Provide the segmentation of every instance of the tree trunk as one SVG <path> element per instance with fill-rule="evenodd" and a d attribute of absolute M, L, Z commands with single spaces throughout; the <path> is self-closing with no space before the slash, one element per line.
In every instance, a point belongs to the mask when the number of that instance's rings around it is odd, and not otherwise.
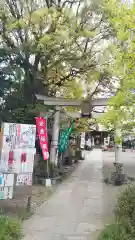
<path fill-rule="evenodd" d="M 115 163 L 120 163 L 121 161 L 120 157 L 122 152 L 122 142 L 121 144 L 122 140 L 121 142 L 117 142 L 117 139 L 121 139 L 121 131 L 119 123 L 117 123 L 115 127 L 115 131 L 114 136 L 115 134 L 114 138 L 115 136 Z"/>

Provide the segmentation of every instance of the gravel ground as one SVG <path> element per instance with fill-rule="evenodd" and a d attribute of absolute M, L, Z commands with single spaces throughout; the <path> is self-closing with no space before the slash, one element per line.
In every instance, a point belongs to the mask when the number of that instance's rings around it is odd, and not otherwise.
<path fill-rule="evenodd" d="M 31 205 L 31 209 L 29 213 L 27 210 L 27 197 L 18 198 L 18 199 L 5 200 L 1 200 L 0 202 L 0 206 L 1 214 L 3 214 L 14 217 L 18 217 L 22 219 L 22 220 L 27 218 L 45 201 L 54 193 L 57 187 L 57 185 L 50 187 L 52 188 L 47 188 L 44 186 L 39 185 L 35 185 L 31 187 L 32 192 Z"/>
<path fill-rule="evenodd" d="M 52 185 L 51 187 L 47 187 L 40 185 L 33 185 L 31 188 L 30 192 L 32 193 L 31 196 L 31 208 L 30 212 L 28 212 L 27 207 L 28 199 L 27 201 L 28 197 L 27 191 L 24 190 L 19 192 L 19 194 L 15 198 L 8 200 L 1 200 L 0 203 L 0 213 L 6 215 L 13 217 L 18 217 L 23 220 L 28 218 L 35 212 L 37 208 L 45 202 L 49 197 L 53 195 L 60 184 L 60 183 L 55 184 L 57 185 Z M 68 179 L 68 178 L 77 166 L 77 163 L 70 168 L 68 173 L 64 175 L 62 182 L 64 179 Z"/>

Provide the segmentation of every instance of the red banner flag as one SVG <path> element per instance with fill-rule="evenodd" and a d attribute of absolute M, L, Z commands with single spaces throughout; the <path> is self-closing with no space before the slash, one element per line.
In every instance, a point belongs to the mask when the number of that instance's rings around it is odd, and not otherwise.
<path fill-rule="evenodd" d="M 41 117 L 37 117 L 36 119 L 36 123 L 37 131 L 40 143 L 40 144 L 42 151 L 44 160 L 48 160 L 49 156 L 48 147 L 48 142 L 47 127 L 47 120 L 45 118 Z"/>

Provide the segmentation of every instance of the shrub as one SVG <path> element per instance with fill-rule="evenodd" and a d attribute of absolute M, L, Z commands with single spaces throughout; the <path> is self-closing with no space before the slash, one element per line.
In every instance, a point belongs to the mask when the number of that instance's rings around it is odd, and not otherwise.
<path fill-rule="evenodd" d="M 126 225 L 126 221 L 128 225 L 134 226 L 135 222 L 135 185 L 130 185 L 132 186 L 128 186 L 125 190 L 121 192 L 120 196 L 118 198 L 116 206 L 114 212 L 116 217 L 118 221 L 123 221 Z"/>
<path fill-rule="evenodd" d="M 0 240 L 20 240 L 22 238 L 21 229 L 21 224 L 19 220 L 15 220 L 8 217 L 2 216 L 0 216 Z"/>
<path fill-rule="evenodd" d="M 101 233 L 98 239 L 99 240 L 134 240 L 135 238 L 135 185 L 129 185 L 125 190 L 121 192 L 117 200 L 117 203 L 115 208 L 114 211 L 116 219 L 116 223 L 108 225 Z"/>
<path fill-rule="evenodd" d="M 122 224 L 118 223 L 113 223 L 115 224 L 111 224 L 107 226 L 106 226 L 99 236 L 98 239 L 99 240 L 133 240 L 135 239 L 134 236 L 133 238 L 131 234 L 127 233 L 126 229 Z"/>

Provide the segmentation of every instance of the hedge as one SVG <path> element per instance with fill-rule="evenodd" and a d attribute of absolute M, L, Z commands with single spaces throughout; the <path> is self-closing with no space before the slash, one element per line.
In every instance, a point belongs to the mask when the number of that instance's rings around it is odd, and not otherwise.
<path fill-rule="evenodd" d="M 104 228 L 99 237 L 98 240 L 135 240 L 135 185 L 129 185 L 125 190 L 121 192 L 117 200 L 117 202 L 114 211 L 115 219 L 115 223 L 109 225 Z"/>
<path fill-rule="evenodd" d="M 134 240 L 134 239 L 131 234 L 127 232 L 125 227 L 122 224 L 118 223 L 115 223 L 111 224 L 105 227 L 105 228 L 101 233 L 98 239 L 99 240 Z"/>
<path fill-rule="evenodd" d="M 22 239 L 21 226 L 21 222 L 18 220 L 13 219 L 9 217 L 1 216 L 0 217 L 0 240 L 18 240 Z"/>

